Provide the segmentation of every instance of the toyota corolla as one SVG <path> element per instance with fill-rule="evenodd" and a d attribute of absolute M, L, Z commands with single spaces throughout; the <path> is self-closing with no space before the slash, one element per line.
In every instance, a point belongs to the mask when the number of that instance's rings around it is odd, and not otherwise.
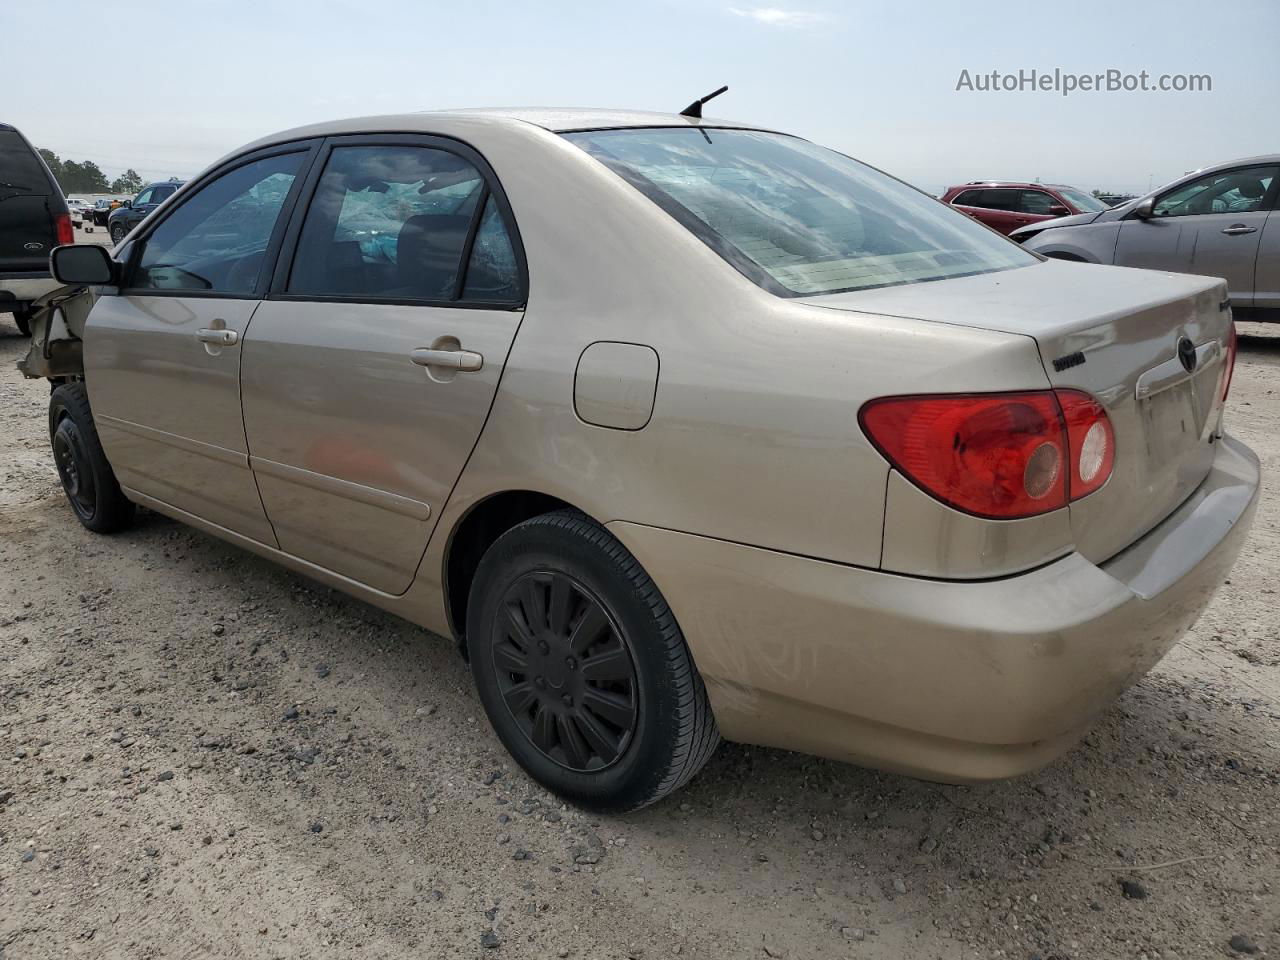
<path fill-rule="evenodd" d="M 87 528 L 107 534 L 128 525 L 136 504 L 163 513 L 458 640 L 496 734 L 532 777 L 576 803 L 613 812 L 649 804 L 689 780 L 725 736 L 953 782 L 1013 776 L 1051 762 L 1180 638 L 1224 579 L 1249 528 L 1260 482 L 1257 458 L 1223 428 L 1235 343 L 1222 280 L 1043 259 L 885 173 L 792 135 L 692 116 L 585 110 L 485 110 L 354 119 L 283 132 L 238 150 L 180 189 L 115 248 L 62 246 L 52 260 L 64 290 L 43 316 L 25 371 L 54 381 L 49 421 L 54 455 L 72 509 Z"/>

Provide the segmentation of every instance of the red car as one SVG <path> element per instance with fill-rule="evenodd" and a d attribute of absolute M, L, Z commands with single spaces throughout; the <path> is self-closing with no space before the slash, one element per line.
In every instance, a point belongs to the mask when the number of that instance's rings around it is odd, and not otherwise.
<path fill-rule="evenodd" d="M 942 196 L 942 200 L 1003 234 L 1030 223 L 1081 213 L 1099 213 L 1107 209 L 1107 205 L 1086 192 L 1070 186 L 999 181 L 975 181 L 964 185 L 950 187 Z"/>

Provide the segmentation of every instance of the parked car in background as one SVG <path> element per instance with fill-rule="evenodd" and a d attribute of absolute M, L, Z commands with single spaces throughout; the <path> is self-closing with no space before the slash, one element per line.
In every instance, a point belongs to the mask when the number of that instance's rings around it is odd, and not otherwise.
<path fill-rule="evenodd" d="M 138 227 L 118 250 L 83 244 L 54 252 L 59 280 L 96 289 L 57 308 L 76 343 L 29 351 L 23 371 L 54 380 L 50 409 L 53 454 L 72 510 L 89 531 L 121 530 L 142 503 L 459 641 L 496 734 L 532 777 L 580 805 L 614 812 L 649 804 L 689 780 L 724 737 L 837 757 L 939 780 L 982 781 L 1038 768 L 1063 752 L 1179 639 L 1224 580 L 1250 528 L 1260 483 L 1257 457 L 1222 428 L 1235 343 L 1221 280 L 1071 264 L 1037 257 L 905 184 L 841 154 L 777 132 L 679 115 L 596 110 L 425 112 L 314 125 L 265 138 L 222 159 Z"/>
<path fill-rule="evenodd" d="M 0 314 L 10 314 L 21 333 L 28 334 L 31 302 L 58 287 L 49 270 L 49 256 L 55 246 L 74 243 L 74 232 L 68 207 L 61 188 L 43 159 L 26 138 L 13 126 L 0 123 Z"/>
<path fill-rule="evenodd" d="M 1232 308 L 1238 316 L 1267 320 L 1280 320 L 1280 214 L 1276 200 L 1280 191 L 1280 153 L 1222 163 L 1190 174 L 1117 208 L 1019 228 L 1011 236 L 1030 250 L 1059 259 L 1156 269 L 1226 278 Z"/>
<path fill-rule="evenodd" d="M 129 232 L 158 206 L 172 195 L 183 185 L 183 181 L 173 179 L 148 184 L 131 200 L 125 201 L 122 205 L 111 211 L 107 222 L 109 233 L 113 243 L 119 244 Z"/>
<path fill-rule="evenodd" d="M 112 198 L 100 198 L 94 202 L 92 210 L 92 223 L 97 226 L 106 227 L 110 213 L 120 205 L 120 201 Z"/>
<path fill-rule="evenodd" d="M 84 220 L 87 211 L 91 209 L 91 204 L 86 200 L 82 198 L 65 198 L 71 218 L 73 227 L 81 226 Z"/>
<path fill-rule="evenodd" d="M 972 217 L 1006 235 L 1018 227 L 1076 213 L 1101 212 L 1107 206 L 1085 191 L 1063 185 L 993 181 L 974 181 L 967 184 L 950 187 L 940 199 Z"/>

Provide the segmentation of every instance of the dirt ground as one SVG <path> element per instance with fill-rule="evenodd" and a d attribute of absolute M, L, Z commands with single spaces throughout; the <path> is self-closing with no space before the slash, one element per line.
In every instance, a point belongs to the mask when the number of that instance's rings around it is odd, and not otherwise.
<path fill-rule="evenodd" d="M 466 668 L 448 642 L 152 513 L 126 534 L 102 539 L 81 529 L 64 503 L 48 450 L 45 383 L 23 381 L 12 366 L 27 342 L 0 320 L 0 958 L 442 957 L 707 958 L 1184 958 L 1280 954 L 1280 494 L 1280 329 L 1244 324 L 1229 425 L 1264 458 L 1269 488 L 1242 558 L 1201 623 L 1148 678 L 1127 694 L 1080 747 L 1040 774 L 980 788 L 945 787 L 778 751 L 726 744 L 687 790 L 627 818 L 595 818 L 558 804 L 510 763 L 483 716 Z"/>

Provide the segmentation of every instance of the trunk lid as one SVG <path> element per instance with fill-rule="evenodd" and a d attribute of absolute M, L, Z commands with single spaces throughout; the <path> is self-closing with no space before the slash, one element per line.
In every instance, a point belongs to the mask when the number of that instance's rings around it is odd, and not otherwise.
<path fill-rule="evenodd" d="M 1095 563 L 1109 559 L 1155 526 L 1191 495 L 1207 474 L 1213 459 L 1231 320 L 1223 280 L 1052 260 L 1034 266 L 963 278 L 807 298 L 814 305 L 956 324 L 1030 336 L 1036 341 L 1047 379 L 1053 387 L 1080 389 L 1096 397 L 1106 409 L 1116 434 L 1116 458 L 1112 476 L 1100 490 L 1070 505 L 1071 531 L 1078 551 Z M 1190 372 L 1179 358 L 1179 344 L 1185 337 L 1197 356 Z"/>

